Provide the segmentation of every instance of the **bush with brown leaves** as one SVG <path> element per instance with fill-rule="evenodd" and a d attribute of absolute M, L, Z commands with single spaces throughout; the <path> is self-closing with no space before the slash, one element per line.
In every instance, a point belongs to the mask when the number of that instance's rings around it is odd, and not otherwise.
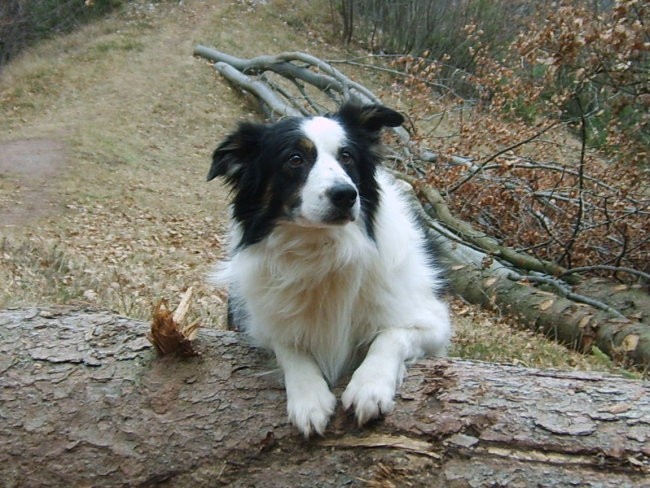
<path fill-rule="evenodd" d="M 440 189 L 457 215 L 508 245 L 570 268 L 581 268 L 627 280 L 646 280 L 650 267 L 650 196 L 647 177 L 650 137 L 650 40 L 647 33 L 650 11 L 645 3 L 633 0 L 616 0 L 611 8 L 597 11 L 591 2 L 571 1 L 539 5 L 537 12 L 529 16 L 526 29 L 521 31 L 498 57 L 483 37 L 483 30 L 473 22 L 463 28 L 475 65 L 472 72 L 461 71 L 457 79 L 441 78 L 449 59 L 430 59 L 426 53 L 396 57 L 392 66 L 405 74 L 397 87 L 407 93 L 415 120 L 428 121 L 433 111 L 440 111 L 439 94 L 444 93 L 446 104 L 456 103 L 456 134 L 436 140 L 423 133 L 415 135 L 441 155 L 435 166 L 424 171 L 426 180 Z"/>

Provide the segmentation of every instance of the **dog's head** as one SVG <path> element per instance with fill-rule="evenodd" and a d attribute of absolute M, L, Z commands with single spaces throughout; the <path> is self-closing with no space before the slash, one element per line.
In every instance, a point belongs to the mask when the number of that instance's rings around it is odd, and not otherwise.
<path fill-rule="evenodd" d="M 234 191 L 233 217 L 242 226 L 243 234 L 240 246 L 246 246 L 258 242 L 268 235 L 278 223 L 287 222 L 306 227 L 325 227 L 338 226 L 362 219 L 369 236 L 373 234 L 373 218 L 380 198 L 374 172 L 378 161 L 379 134 L 382 127 L 398 127 L 405 120 L 401 114 L 380 105 L 360 106 L 348 103 L 333 115 L 324 117 L 288 118 L 271 125 L 244 123 L 223 141 L 214 153 L 208 181 L 221 175 Z"/>

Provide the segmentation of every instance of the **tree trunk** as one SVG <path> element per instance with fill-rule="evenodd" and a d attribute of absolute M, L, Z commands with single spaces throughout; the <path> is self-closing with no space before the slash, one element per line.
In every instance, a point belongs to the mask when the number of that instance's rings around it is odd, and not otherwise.
<path fill-rule="evenodd" d="M 21 309 L 0 312 L 0 417 L 0 479 L 5 487 L 30 486 L 333 486 L 643 486 L 650 468 L 650 389 L 645 382 L 588 373 L 550 371 L 446 359 L 420 361 L 411 366 L 398 396 L 394 413 L 364 429 L 356 427 L 351 416 L 339 410 L 324 437 L 306 441 L 287 424 L 284 392 L 269 357 L 245 344 L 237 333 L 202 329 L 197 340 L 198 357 L 182 360 L 174 356 L 158 357 L 146 339 L 147 324 L 105 312 L 67 309 Z"/>

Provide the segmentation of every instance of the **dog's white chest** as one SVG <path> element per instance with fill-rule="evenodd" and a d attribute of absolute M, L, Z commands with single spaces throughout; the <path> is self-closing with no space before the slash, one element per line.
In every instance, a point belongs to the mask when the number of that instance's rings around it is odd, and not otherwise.
<path fill-rule="evenodd" d="M 355 358 L 355 353 L 372 334 L 368 334 L 368 317 L 362 307 L 364 291 L 371 273 L 371 258 L 376 249 L 361 232 L 351 229 L 345 240 L 324 237 L 320 240 L 312 236 L 310 240 L 294 241 L 287 235 L 273 238 L 254 249 L 246 250 L 229 264 L 237 278 L 239 291 L 246 295 L 250 318 L 246 328 L 261 346 L 267 346 L 277 339 L 296 346 L 312 355 L 329 381 L 333 383 Z M 348 245 L 350 238 L 358 233 L 361 237 L 352 245 Z"/>

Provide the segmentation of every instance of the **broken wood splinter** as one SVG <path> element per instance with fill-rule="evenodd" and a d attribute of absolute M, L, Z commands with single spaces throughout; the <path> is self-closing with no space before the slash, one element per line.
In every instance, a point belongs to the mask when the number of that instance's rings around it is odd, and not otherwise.
<path fill-rule="evenodd" d="M 198 320 L 186 325 L 185 320 L 190 307 L 190 302 L 192 294 L 192 287 L 189 287 L 183 295 L 177 308 L 172 313 L 168 306 L 167 300 L 162 299 L 154 306 L 150 331 L 147 335 L 147 339 L 153 344 L 160 355 L 166 355 L 172 353 L 176 353 L 182 357 L 192 357 L 201 354 L 195 350 L 192 343 L 196 336 L 200 325 Z"/>

